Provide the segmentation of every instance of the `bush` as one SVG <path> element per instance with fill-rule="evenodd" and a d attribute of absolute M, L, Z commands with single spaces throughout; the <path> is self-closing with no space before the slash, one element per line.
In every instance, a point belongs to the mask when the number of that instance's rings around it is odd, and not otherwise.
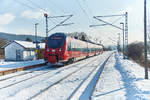
<path fill-rule="evenodd" d="M 38 52 L 38 59 L 43 59 L 43 57 L 44 49 L 39 49 Z"/>
<path fill-rule="evenodd" d="M 144 46 L 142 42 L 135 42 L 137 43 L 132 43 L 129 45 L 128 46 L 128 57 L 129 57 L 136 61 L 136 62 L 141 64 L 142 66 L 144 63 L 144 57 L 143 53 L 144 49 Z"/>

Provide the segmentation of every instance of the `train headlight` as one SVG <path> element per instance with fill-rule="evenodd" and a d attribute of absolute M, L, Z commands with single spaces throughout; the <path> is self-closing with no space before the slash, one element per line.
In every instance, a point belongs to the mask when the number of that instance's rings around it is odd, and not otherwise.
<path fill-rule="evenodd" d="M 49 52 L 49 48 L 47 48 L 47 52 Z"/>
<path fill-rule="evenodd" d="M 55 52 L 55 49 L 52 49 L 52 52 Z"/>
<path fill-rule="evenodd" d="M 61 48 L 59 48 L 60 53 L 61 52 Z"/>

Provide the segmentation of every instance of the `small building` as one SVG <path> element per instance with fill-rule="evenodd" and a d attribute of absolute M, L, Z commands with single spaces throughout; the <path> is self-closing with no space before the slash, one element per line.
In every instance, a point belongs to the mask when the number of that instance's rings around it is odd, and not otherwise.
<path fill-rule="evenodd" d="M 36 44 L 32 42 L 24 41 L 19 41 L 15 40 L 13 41 L 8 43 L 4 46 L 3 46 L 5 54 L 5 60 L 18 61 L 32 60 L 36 59 Z M 45 45 L 45 43 L 40 43 L 38 44 L 40 48 L 40 49 L 44 49 Z"/>

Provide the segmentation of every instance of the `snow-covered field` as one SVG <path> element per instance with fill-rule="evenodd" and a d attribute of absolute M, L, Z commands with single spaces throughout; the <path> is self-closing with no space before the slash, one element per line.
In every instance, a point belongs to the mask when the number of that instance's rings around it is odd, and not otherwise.
<path fill-rule="evenodd" d="M 0 77 L 0 100 L 28 100 L 32 99 L 37 100 L 89 100 L 144 100 L 150 100 L 150 80 L 145 80 L 144 77 L 144 68 L 133 62 L 134 61 L 126 60 L 122 59 L 122 55 L 117 54 L 119 53 L 106 52 L 101 55 L 89 58 L 73 64 L 58 68 L 45 66 L 45 69 L 41 69 L 37 71 L 35 71 L 31 73 L 20 75 L 23 73 L 30 72 L 31 70 L 19 72 Z M 110 56 L 110 57 L 106 63 L 105 66 L 103 64 L 109 56 Z M 103 65 L 104 67 L 102 74 L 101 72 Z M 101 73 L 100 78 L 98 75 Z M 17 75 L 16 77 L 12 77 L 13 75 L 14 76 Z M 150 72 L 149 75 L 150 77 Z"/>

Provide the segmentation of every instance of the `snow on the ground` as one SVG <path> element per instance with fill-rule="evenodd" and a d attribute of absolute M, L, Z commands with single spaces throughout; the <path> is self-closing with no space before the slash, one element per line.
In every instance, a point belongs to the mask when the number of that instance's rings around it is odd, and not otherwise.
<path fill-rule="evenodd" d="M 128 60 L 124 60 L 120 55 L 116 53 L 115 55 L 111 57 L 106 65 L 97 85 L 96 84 L 96 89 L 93 94 L 92 99 L 93 100 L 150 100 L 150 80 L 145 80 L 144 77 L 144 68 L 140 66 L 132 61 Z M 150 77 L 150 73 L 149 71 L 149 75 Z"/>
<path fill-rule="evenodd" d="M 75 98 L 76 99 L 71 99 L 72 100 L 83 100 L 81 99 L 80 98 L 80 97 L 84 91 L 86 88 L 86 87 L 92 79 L 95 74 L 99 68 L 98 66 L 102 65 L 104 61 L 110 54 L 111 53 L 106 53 L 102 56 L 103 55 L 94 57 L 93 56 L 92 60 L 88 61 L 88 65 L 87 63 L 86 66 L 81 70 L 77 72 L 61 82 L 60 83 L 60 84 L 54 86 L 44 93 L 41 94 L 43 95 L 39 95 L 36 99 L 35 97 L 35 100 L 39 100 L 39 97 L 42 100 L 46 100 L 50 99 L 55 100 L 70 100 L 70 98 L 71 97 Z M 81 92 L 76 93 L 76 92 L 81 85 L 81 87 L 79 91 Z M 88 82 L 87 79 L 89 76 L 93 76 L 91 77 L 90 78 Z M 93 73 L 94 70 L 94 75 L 92 75 Z M 95 69 L 96 67 L 96 71 Z M 84 100 L 86 100 L 85 98 Z M 75 93 L 77 94 L 74 94 Z"/>
<path fill-rule="evenodd" d="M 50 69 L 50 72 L 49 72 L 45 74 L 32 79 L 30 79 L 21 83 L 19 83 L 10 87 L 6 88 L 0 89 L 0 95 L 1 93 L 0 99 L 5 100 L 26 100 L 33 96 L 39 92 L 43 91 L 44 89 L 66 76 L 70 73 L 71 73 L 77 69 L 83 66 L 88 66 L 92 68 L 93 70 L 92 65 L 94 68 L 94 65 L 93 65 L 95 61 L 98 62 L 99 62 L 100 59 L 102 61 L 104 56 L 106 56 L 105 58 L 110 54 L 108 53 L 104 53 L 103 55 L 92 57 L 87 59 L 70 65 L 60 68 Z M 67 81 L 69 86 L 68 89 L 72 90 L 71 91 L 73 90 L 69 88 L 74 88 L 75 90 L 74 86 L 78 87 L 77 86 L 77 82 L 78 83 L 83 80 L 83 78 L 87 76 L 88 73 L 85 72 L 89 72 L 88 68 L 84 68 L 86 69 L 82 70 L 82 75 L 80 71 L 80 73 L 73 74 L 76 76 L 69 79 L 68 79 L 65 81 L 60 83 L 59 85 L 60 85 L 63 86 L 63 84 L 61 85 L 61 83 L 67 83 Z M 15 78 L 7 80 L 8 81 L 0 82 L 0 83 L 2 87 L 8 85 L 13 82 L 18 82 L 19 80 L 23 80 L 27 78 L 25 77 L 29 77 L 29 75 L 25 75 L 23 76 L 15 77 Z M 58 98 L 58 95 L 56 94 L 66 93 L 63 91 L 67 88 L 62 88 L 62 89 L 54 89 L 55 90 L 48 92 L 50 93 L 45 92 L 44 93 L 45 98 L 49 97 L 51 92 L 55 94 L 52 94 L 53 98 Z M 40 97 L 38 97 L 38 100 L 42 100 L 40 95 Z M 72 85 L 69 85 L 70 82 L 73 82 Z M 68 84 L 64 84 L 64 86 L 65 87 Z M 67 93 L 63 95 L 68 95 L 68 93 Z M 49 100 L 51 100 L 51 98 L 46 99 Z M 78 78 L 76 77 L 77 75 L 78 77 Z M 64 97 L 67 98 L 69 97 Z M 36 72 L 35 74 L 37 74 Z M 57 88 L 59 88 L 58 86 Z M 69 95 L 71 95 L 70 93 Z M 52 99 L 54 100 L 56 99 Z M 68 91 L 69 93 L 69 90 Z"/>
<path fill-rule="evenodd" d="M 18 68 L 22 67 L 29 66 L 37 64 L 41 64 L 44 63 L 44 60 L 42 59 L 38 60 L 28 61 L 22 61 L 18 62 L 20 61 L 16 62 L 11 62 L 9 61 L 7 62 L 3 60 L 0 60 L 0 71 L 8 70 L 11 69 Z"/>
<path fill-rule="evenodd" d="M 9 61 L 5 61 L 4 59 L 0 59 L 0 66 L 3 65 L 11 64 L 15 64 L 17 62 Z"/>
<path fill-rule="evenodd" d="M 103 55 L 93 57 L 64 67 L 44 70 L 45 71 L 50 71 L 42 76 L 38 76 L 32 79 L 28 79 L 27 81 L 11 86 L 8 88 L 0 89 L 0 99 L 13 100 L 26 100 L 33 96 L 44 89 L 61 79 L 82 66 L 87 66 L 87 68 L 85 68 L 78 72 L 72 75 L 63 81 L 53 87 L 49 88 L 46 92 L 44 92 L 36 98 L 33 99 L 42 100 L 40 99 L 49 100 L 65 100 L 69 97 L 68 96 L 72 95 L 74 91 L 78 88 L 82 81 L 86 78 L 93 68 L 94 66 L 101 65 L 100 63 L 106 59 L 111 52 L 106 52 L 102 54 Z M 114 53 L 110 58 L 106 64 L 103 71 L 100 76 L 92 96 L 91 100 L 150 100 L 150 80 L 145 80 L 144 77 L 144 68 L 132 61 L 131 60 L 123 59 L 122 55 L 117 53 Z M 91 82 L 97 82 L 95 78 L 92 78 L 96 75 L 93 72 L 88 79 L 82 84 L 79 92 L 73 97 L 78 98 L 80 98 L 77 100 L 88 100 L 85 94 L 91 94 L 91 91 L 85 91 L 91 88 Z M 38 75 L 44 71 L 40 70 L 42 71 L 34 73 L 13 78 L 6 81 L 0 81 L 0 86 L 1 88 L 12 83 L 14 83 L 28 78 L 34 76 Z M 150 73 L 149 71 L 149 75 L 150 77 Z M 93 81 L 88 81 L 91 80 Z"/>

